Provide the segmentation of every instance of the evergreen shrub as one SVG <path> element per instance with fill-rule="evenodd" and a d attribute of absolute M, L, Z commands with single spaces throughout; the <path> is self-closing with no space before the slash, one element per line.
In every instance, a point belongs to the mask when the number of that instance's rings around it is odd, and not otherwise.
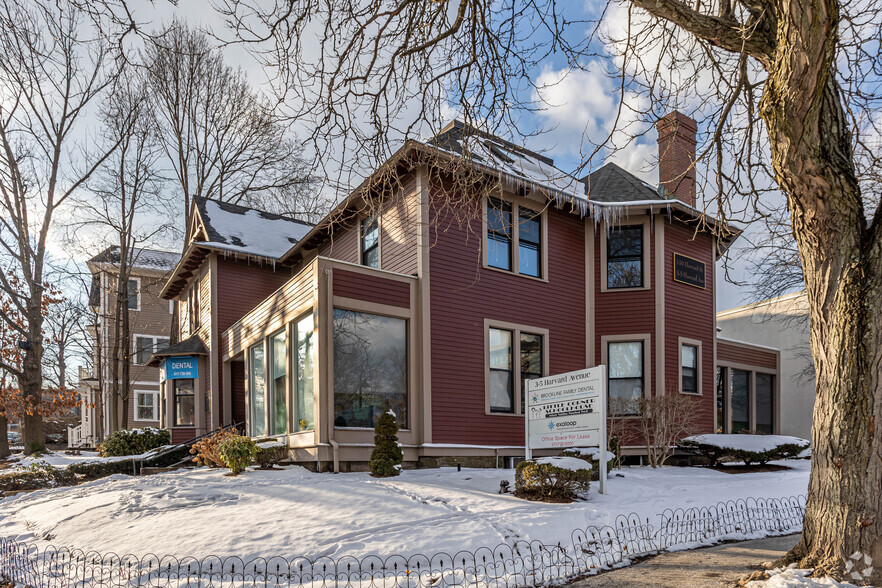
<path fill-rule="evenodd" d="M 40 489 L 74 485 L 76 481 L 76 476 L 66 469 L 56 468 L 43 461 L 37 461 L 22 469 L 10 470 L 0 475 L 0 490 L 5 492 Z"/>
<path fill-rule="evenodd" d="M 599 481 L 600 473 L 600 465 L 599 458 L 600 452 L 598 448 L 571 448 L 563 451 L 560 456 L 575 457 L 586 461 L 591 464 L 591 481 Z M 612 451 L 608 451 L 607 472 L 610 472 L 614 467 L 617 461 L 617 455 Z"/>
<path fill-rule="evenodd" d="M 151 450 L 171 443 L 171 435 L 169 430 L 149 427 L 118 431 L 108 436 L 98 448 L 103 457 L 115 457 L 135 455 L 139 455 Z"/>
<path fill-rule="evenodd" d="M 730 434 L 705 434 L 685 438 L 679 441 L 678 448 L 684 452 L 704 456 L 712 467 L 729 462 L 743 462 L 747 467 L 755 464 L 764 465 L 770 461 L 786 459 L 795 459 L 811 444 L 808 440 L 797 437 L 774 435 Z"/>
<path fill-rule="evenodd" d="M 235 476 L 243 472 L 247 466 L 251 465 L 257 451 L 254 441 L 248 437 L 237 435 L 225 438 L 220 444 L 218 450 L 222 459 L 224 464 L 231 470 L 231 475 Z"/>
<path fill-rule="evenodd" d="M 398 441 L 398 425 L 396 416 L 393 411 L 389 410 L 380 416 L 375 428 L 374 447 L 370 460 L 370 467 L 371 475 L 375 477 L 391 477 L 399 475 L 403 458 L 403 451 Z"/>

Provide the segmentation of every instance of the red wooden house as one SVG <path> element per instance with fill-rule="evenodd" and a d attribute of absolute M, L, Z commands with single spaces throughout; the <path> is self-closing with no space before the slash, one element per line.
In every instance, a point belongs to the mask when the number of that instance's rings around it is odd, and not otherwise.
<path fill-rule="evenodd" d="M 676 112 L 659 123 L 660 188 L 652 187 L 611 162 L 581 180 L 555 168 L 552 159 L 453 122 L 428 142 L 409 141 L 321 222 L 314 226 L 245 208 L 197 198 L 191 214 L 184 255 L 162 292 L 179 303 L 180 343 L 152 358 L 167 365 L 162 418 L 179 441 L 225 424 L 244 422 L 249 435 L 283 437 L 297 461 L 356 468 L 368 462 L 376 419 L 389 408 L 398 415 L 406 461 L 432 463 L 449 459 L 497 460 L 524 454 L 523 380 L 607 363 L 611 398 L 627 400 L 643 395 L 684 394 L 690 397 L 705 432 L 751 429 L 777 431 L 777 351 L 716 340 L 713 263 L 738 234 L 718 239 L 708 229 L 714 222 L 695 208 L 695 123 Z M 714 378 L 723 363 L 725 377 Z"/>

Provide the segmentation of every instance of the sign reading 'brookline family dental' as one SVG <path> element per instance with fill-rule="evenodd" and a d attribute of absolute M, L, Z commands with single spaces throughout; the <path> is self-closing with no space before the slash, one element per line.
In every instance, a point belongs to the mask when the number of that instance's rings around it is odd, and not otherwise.
<path fill-rule="evenodd" d="M 606 376 L 606 366 L 602 365 L 591 368 L 526 381 L 526 458 L 532 459 L 532 449 L 551 448 L 598 447 L 600 456 L 606 456 L 606 415 L 607 411 Z M 605 493 L 606 459 L 599 458 L 601 493 Z"/>

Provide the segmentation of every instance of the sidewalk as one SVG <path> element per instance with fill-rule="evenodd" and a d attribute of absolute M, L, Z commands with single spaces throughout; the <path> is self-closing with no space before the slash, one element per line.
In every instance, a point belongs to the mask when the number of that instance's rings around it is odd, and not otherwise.
<path fill-rule="evenodd" d="M 762 563 L 777 560 L 799 540 L 799 535 L 786 536 L 725 544 L 707 548 L 663 554 L 638 564 L 604 573 L 575 582 L 570 586 L 596 588 L 717 588 L 734 585 L 737 580 L 760 568 Z"/>

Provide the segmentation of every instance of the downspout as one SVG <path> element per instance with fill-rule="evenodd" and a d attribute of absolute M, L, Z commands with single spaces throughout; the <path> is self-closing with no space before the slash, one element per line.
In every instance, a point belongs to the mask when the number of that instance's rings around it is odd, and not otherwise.
<path fill-rule="evenodd" d="M 325 268 L 326 282 L 326 294 L 327 300 L 326 313 L 329 317 L 333 315 L 333 276 L 331 268 Z M 335 441 L 334 436 L 335 430 L 333 417 L 329 421 L 329 442 L 333 449 L 333 471 L 335 474 L 339 473 L 339 444 Z M 330 381 L 333 376 L 328 370 L 327 353 L 325 358 L 326 382 Z M 327 350 L 330 342 L 327 336 L 325 338 L 325 348 Z M 325 319 L 325 333 L 331 332 L 327 325 L 328 321 Z M 333 407 L 333 398 L 331 395 L 330 404 Z"/>

